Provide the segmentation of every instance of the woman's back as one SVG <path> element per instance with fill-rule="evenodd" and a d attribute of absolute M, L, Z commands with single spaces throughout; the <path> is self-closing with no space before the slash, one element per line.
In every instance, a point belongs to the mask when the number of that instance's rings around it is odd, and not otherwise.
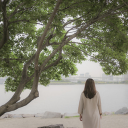
<path fill-rule="evenodd" d="M 94 94 L 92 98 L 88 98 L 87 95 L 85 97 L 85 92 L 84 90 L 81 94 L 80 99 L 78 110 L 78 112 L 80 115 L 80 116 L 82 115 L 83 128 L 101 128 L 100 123 L 100 115 L 102 114 L 101 103 L 100 95 L 98 91 L 96 91 L 95 96 Z"/>
<path fill-rule="evenodd" d="M 100 96 L 98 91 L 94 97 L 90 99 L 85 97 L 84 93 L 81 94 L 81 98 L 80 103 L 81 104 L 78 109 L 78 113 L 80 114 L 81 113 L 82 115 L 83 125 L 84 127 L 82 128 L 100 128 L 100 113 L 102 113 L 102 112 L 99 102 L 99 100 Z"/>

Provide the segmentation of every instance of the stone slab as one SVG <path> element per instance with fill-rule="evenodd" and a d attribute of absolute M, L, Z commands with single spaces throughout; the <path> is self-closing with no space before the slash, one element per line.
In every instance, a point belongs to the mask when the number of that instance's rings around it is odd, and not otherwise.
<path fill-rule="evenodd" d="M 43 117 L 44 113 L 38 113 L 33 116 L 35 117 Z"/>
<path fill-rule="evenodd" d="M 35 117 L 34 116 L 34 114 L 22 114 L 23 118 Z"/>
<path fill-rule="evenodd" d="M 47 111 L 43 114 L 42 118 L 61 118 L 61 113 L 55 112 L 51 112 Z"/>

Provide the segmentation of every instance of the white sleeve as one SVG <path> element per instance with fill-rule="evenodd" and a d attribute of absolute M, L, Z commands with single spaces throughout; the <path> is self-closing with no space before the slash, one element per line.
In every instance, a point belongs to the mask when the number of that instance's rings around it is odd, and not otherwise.
<path fill-rule="evenodd" d="M 79 114 L 82 114 L 83 112 L 83 107 L 84 105 L 83 100 L 83 96 L 82 98 L 83 93 L 81 93 L 79 104 L 78 111 Z"/>
<path fill-rule="evenodd" d="M 102 115 L 102 109 L 101 104 L 101 100 L 99 92 L 98 93 L 98 104 L 99 114 Z"/>

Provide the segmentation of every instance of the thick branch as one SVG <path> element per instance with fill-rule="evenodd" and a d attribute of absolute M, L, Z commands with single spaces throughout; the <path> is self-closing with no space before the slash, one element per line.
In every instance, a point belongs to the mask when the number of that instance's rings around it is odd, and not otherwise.
<path fill-rule="evenodd" d="M 20 101 L 20 97 L 19 97 L 24 87 L 27 82 L 27 77 L 28 79 L 27 74 L 27 70 L 29 66 L 32 62 L 33 60 L 34 62 L 35 57 L 35 53 L 30 59 L 30 60 L 26 62 L 23 69 L 22 76 L 21 80 L 18 86 L 16 91 L 11 99 L 5 104 L 6 106 L 9 105 L 16 103 L 19 99 Z"/>
<path fill-rule="evenodd" d="M 52 22 L 54 18 L 54 16 L 55 16 L 61 2 L 61 0 L 57 0 L 57 3 L 54 10 L 49 19 L 44 31 L 43 35 L 41 37 L 38 47 L 36 54 L 35 61 L 35 71 L 33 84 L 32 88 L 32 92 L 36 90 L 37 90 L 39 78 L 39 70 L 38 63 L 39 55 L 41 51 L 42 45 L 46 36 L 47 33 Z"/>
<path fill-rule="evenodd" d="M 42 44 L 48 31 L 51 24 L 54 18 L 54 16 L 55 16 L 61 2 L 61 0 L 58 0 L 54 10 L 51 16 L 50 17 L 48 22 L 45 28 L 43 35 L 42 35 L 39 43 L 38 48 L 36 55 L 35 66 L 39 65 L 38 64 L 38 60 L 39 56 L 41 50 Z"/>
<path fill-rule="evenodd" d="M 48 69 L 53 66 L 56 66 L 62 58 L 62 56 L 59 56 L 61 57 L 57 57 L 59 58 L 54 62 L 50 64 L 44 68 L 42 69 L 40 73 L 43 71 Z"/>
<path fill-rule="evenodd" d="M 38 97 L 39 97 L 39 93 L 36 89 L 36 91 L 34 91 L 34 93 L 31 92 L 28 97 L 19 102 L 12 105 L 8 105 L 7 110 L 7 112 L 12 111 L 13 111 L 26 105 L 32 101 L 34 99 Z"/>
<path fill-rule="evenodd" d="M 3 4 L 1 0 L 0 1 L 0 11 L 2 11 L 2 8 Z"/>
<path fill-rule="evenodd" d="M 44 68 L 41 72 L 44 70 L 46 70 L 51 67 L 54 66 L 56 66 L 62 58 L 62 49 L 60 49 L 59 54 L 59 56 L 57 60 Z"/>
<path fill-rule="evenodd" d="M 43 42 L 46 36 L 50 26 L 57 11 L 59 7 L 61 0 L 58 0 L 55 8 L 50 18 L 42 36 L 39 44 L 37 52 L 24 66 L 23 72 L 22 74 L 22 78 L 17 90 L 12 99 L 6 105 L 1 107 L 3 109 L 7 109 L 8 106 L 8 111 L 16 110 L 18 108 L 24 106 L 30 102 L 35 98 L 38 97 L 38 93 L 37 88 L 39 78 L 38 61 L 39 55 L 42 48 Z M 68 37 L 67 40 L 62 41 L 62 42 L 58 47 L 58 48 L 53 51 L 47 58 L 41 66 L 40 69 L 40 71 L 44 70 L 50 67 L 51 66 L 56 65 L 60 58 L 57 59 L 55 63 L 49 64 L 51 65 L 46 66 L 47 62 L 59 51 L 61 51 L 63 46 L 65 45 L 80 33 L 90 26 L 92 24 L 112 14 L 111 12 L 116 10 L 124 6 L 125 5 L 121 5 L 112 10 L 110 10 L 102 15 L 101 16 L 97 15 L 97 16 L 93 18 L 83 26 L 77 30 L 77 32 Z M 35 60 L 35 73 L 28 78 L 30 79 L 34 77 L 34 80 L 31 93 L 30 94 L 27 98 L 17 103 L 16 102 L 20 99 L 19 96 L 22 90 L 22 89 L 25 85 L 28 77 L 27 76 L 27 69 L 31 62 Z"/>
<path fill-rule="evenodd" d="M 2 6 L 3 16 L 3 37 L 0 41 L 0 50 L 7 41 L 9 37 L 8 30 L 8 23 L 6 11 L 6 2 L 3 2 Z"/>
<path fill-rule="evenodd" d="M 92 24 L 96 22 L 97 21 L 101 20 L 106 17 L 112 14 L 111 13 L 110 11 L 107 12 L 104 14 L 100 16 L 99 17 L 99 12 L 97 16 L 93 18 L 87 23 L 85 24 L 87 25 L 83 26 L 77 30 L 78 31 L 70 36 L 69 37 L 67 40 L 60 44 L 62 45 L 58 46 L 58 48 L 52 52 L 49 56 L 44 62 L 41 66 L 41 69 L 45 67 L 46 63 L 56 54 L 59 50 L 60 49 L 67 43 L 75 37 L 80 33 L 90 26 Z M 111 11 L 121 8 L 121 7 L 125 5 L 121 5 L 112 10 Z"/>
<path fill-rule="evenodd" d="M 70 36 L 69 37 L 66 41 L 64 41 L 59 45 L 57 49 L 52 52 L 47 58 L 41 66 L 41 70 L 43 70 L 43 69 L 47 63 L 59 50 L 66 44 L 75 37 L 81 32 L 84 30 L 86 30 L 84 29 L 90 26 L 90 25 L 94 23 L 98 20 L 103 19 L 101 17 L 97 17 L 95 18 L 94 18 L 88 23 L 84 26 L 78 29 L 76 33 L 75 33 Z"/>
<path fill-rule="evenodd" d="M 22 73 L 22 77 L 19 85 L 18 86 L 16 91 L 11 99 L 5 104 L 6 106 L 9 105 L 16 103 L 16 102 L 21 99 L 19 97 L 21 93 L 24 88 L 26 83 L 30 81 L 34 76 L 34 74 L 32 74 L 29 78 L 27 75 L 27 70 L 30 65 L 35 59 L 36 53 L 24 64 L 23 72 Z M 42 49 L 46 47 L 46 44 L 44 44 L 42 48 Z"/>

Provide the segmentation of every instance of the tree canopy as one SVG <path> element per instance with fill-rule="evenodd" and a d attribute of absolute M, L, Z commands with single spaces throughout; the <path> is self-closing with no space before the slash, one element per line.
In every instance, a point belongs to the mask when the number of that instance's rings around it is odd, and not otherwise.
<path fill-rule="evenodd" d="M 127 72 L 128 68 L 128 60 L 127 56 L 128 46 L 128 38 L 127 34 L 128 28 L 128 4 L 127 0 L 114 0 L 110 2 L 105 0 L 69 0 L 23 0 L 0 0 L 0 61 L 1 59 L 0 68 L 0 77 L 8 76 L 8 77 L 5 83 L 5 87 L 6 91 L 14 91 L 15 93 L 13 97 L 5 104 L 1 108 L 0 115 L 6 112 L 11 111 L 17 109 L 26 105 L 30 102 L 35 98 L 39 96 L 38 91 L 38 81 L 43 85 L 49 84 L 52 79 L 60 80 L 62 75 L 66 76 L 76 74 L 77 70 L 75 63 L 80 63 L 90 57 L 90 61 L 99 62 L 103 70 L 106 74 L 119 75 Z M 20 95 L 23 89 L 31 89 L 31 92 L 27 98 L 21 101 L 20 102 Z M 38 30 L 37 26 L 41 26 Z M 75 41 L 72 39 L 78 39 Z"/>

